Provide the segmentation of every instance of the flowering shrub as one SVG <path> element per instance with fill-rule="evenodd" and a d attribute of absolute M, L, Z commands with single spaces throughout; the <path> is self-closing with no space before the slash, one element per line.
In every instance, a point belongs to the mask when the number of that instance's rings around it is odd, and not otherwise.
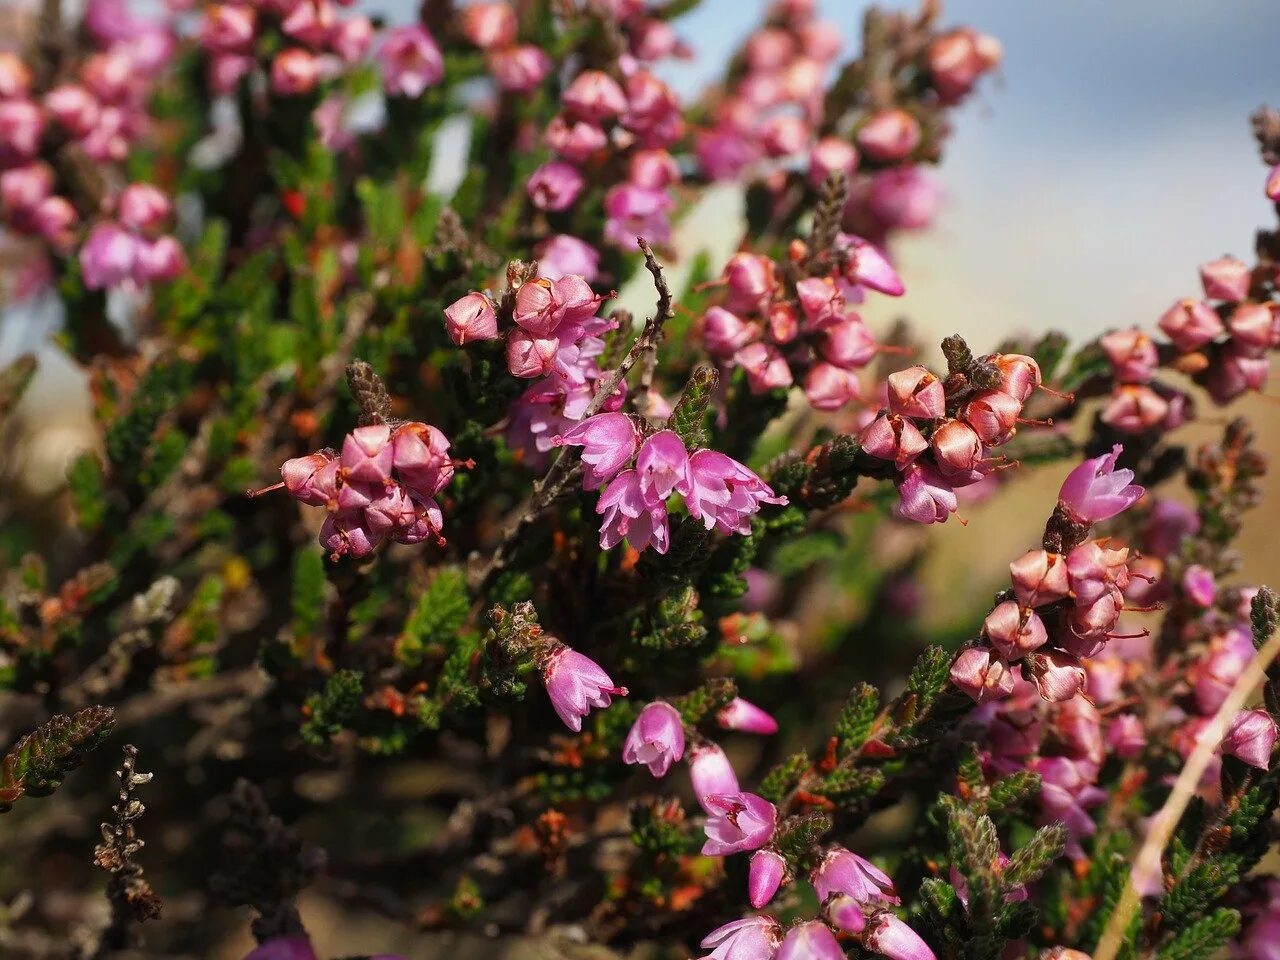
<path fill-rule="evenodd" d="M 860 304 L 904 293 L 893 243 L 932 221 L 951 112 L 1001 61 L 996 39 L 920 14 L 870 12 L 852 56 L 806 0 L 775 2 L 713 89 L 684 100 L 662 79 L 667 59 L 690 55 L 679 19 L 697 0 L 426 0 L 412 23 L 390 24 L 328 0 L 170 0 L 165 16 L 145 20 L 123 0 L 90 0 L 79 23 L 50 3 L 25 55 L 0 54 L 0 222 L 30 258 L 17 292 L 57 292 L 67 315 L 58 343 L 86 376 L 101 443 L 68 467 L 65 531 L 17 511 L 4 528 L 0 613 L 0 954 L 6 957 L 206 956 L 249 919 L 252 960 L 466 955 L 469 933 L 486 956 L 522 937 L 544 956 L 622 955 L 729 960 L 1068 958 L 1274 957 L 1280 898 L 1267 870 L 1280 784 L 1272 770 L 1280 703 L 1280 595 L 1242 579 L 1233 545 L 1266 473 L 1249 425 L 1216 409 L 1264 386 L 1280 333 L 1280 231 L 1261 231 L 1253 263 L 1225 256 L 1200 267 L 1202 294 L 1082 345 L 1055 333 L 994 345 L 956 335 L 941 342 L 942 367 L 903 330 L 872 332 Z M 1009 560 L 990 601 L 957 597 L 942 630 L 921 620 L 916 566 L 937 524 L 1021 488 L 1046 519 L 1039 543 L 995 536 L 985 513 L 963 532 L 974 551 Z M 723 266 L 681 251 L 671 229 L 714 181 L 733 182 L 748 201 L 740 248 Z M 1267 198 L 1280 208 L 1280 113 L 1255 116 Z M 24 358 L 0 375 L 0 419 L 21 401 L 33 364 Z M 636 318 L 614 290 L 636 275 L 652 282 L 654 306 Z M 1179 431 L 1199 418 L 1221 438 L 1190 449 Z"/>

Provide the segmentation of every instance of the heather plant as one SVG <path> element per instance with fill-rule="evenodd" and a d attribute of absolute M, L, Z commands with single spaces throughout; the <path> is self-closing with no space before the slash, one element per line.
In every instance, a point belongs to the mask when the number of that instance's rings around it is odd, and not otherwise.
<path fill-rule="evenodd" d="M 1233 545 L 1267 473 L 1249 423 L 1217 410 L 1264 386 L 1280 333 L 1280 231 L 1261 230 L 1251 262 L 1224 256 L 1200 267 L 1201 294 L 1085 344 L 1053 331 L 1000 344 L 949 335 L 936 366 L 907 326 L 873 331 L 859 305 L 904 293 L 894 240 L 931 222 L 952 111 L 1000 64 L 999 42 L 924 5 L 919 14 L 868 12 L 856 52 L 802 0 L 776 2 L 710 90 L 686 101 L 661 79 L 665 60 L 689 55 L 680 20 L 697 0 L 426 0 L 408 24 L 391 25 L 330 0 L 173 0 L 152 20 L 120 0 L 91 0 L 77 22 L 51 0 L 23 55 L 0 54 L 0 220 L 29 256 L 9 296 L 56 296 L 66 308 L 57 343 L 85 374 L 101 439 L 66 472 L 69 531 L 14 511 L 0 535 L 0 954 L 7 958 L 212 956 L 230 934 L 253 935 L 252 960 L 312 960 L 346 951 L 316 929 L 322 912 L 367 932 L 366 957 L 498 955 L 520 942 L 548 957 L 641 956 L 722 960 L 1191 958 L 1273 956 L 1280 918 L 1274 859 L 1280 596 L 1243 574 Z M 1009 576 L 976 601 L 957 596 L 946 620 L 920 618 L 918 569 L 935 527 L 955 518 L 975 551 L 1007 559 Z M 746 194 L 742 241 L 724 265 L 682 251 L 673 231 L 720 180 Z M 1021 485 L 1045 517 L 1039 542 L 1016 542 L 963 516 L 971 503 L 1012 497 Z M 1254 116 L 1267 200 L 1280 211 L 1280 113 Z M 25 357 L 0 374 L 0 421 L 21 403 L 34 363 Z M 642 317 L 623 307 L 616 289 L 638 276 L 654 290 Z M 1189 446 L 1182 428 L 1199 420 L 1218 438 Z"/>

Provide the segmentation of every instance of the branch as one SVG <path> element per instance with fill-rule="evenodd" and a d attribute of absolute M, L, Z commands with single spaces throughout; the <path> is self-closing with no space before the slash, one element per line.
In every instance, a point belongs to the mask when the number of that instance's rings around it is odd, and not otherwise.
<path fill-rule="evenodd" d="M 113 805 L 114 823 L 102 823 L 104 842 L 95 848 L 95 863 L 110 874 L 107 886 L 107 894 L 111 909 L 111 918 L 99 944 L 96 957 L 101 958 L 131 945 L 130 926 L 136 924 L 160 917 L 162 902 L 143 875 L 142 868 L 132 858 L 145 844 L 136 835 L 134 823 L 145 811 L 143 804 L 133 797 L 135 787 L 148 783 L 152 778 L 152 773 L 136 773 L 134 767 L 138 751 L 132 744 L 124 747 L 124 759 L 117 773 L 120 782 L 119 801 Z"/>

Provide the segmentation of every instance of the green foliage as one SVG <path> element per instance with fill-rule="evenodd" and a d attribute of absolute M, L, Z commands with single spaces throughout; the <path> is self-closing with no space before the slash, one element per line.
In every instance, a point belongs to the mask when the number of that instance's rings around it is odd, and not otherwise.
<path fill-rule="evenodd" d="M 437 572 L 419 597 L 405 624 L 397 645 L 397 658 L 411 667 L 420 664 L 425 652 L 432 647 L 450 645 L 468 618 L 471 606 L 463 571 L 457 567 L 444 567 Z"/>
<path fill-rule="evenodd" d="M 802 751 L 789 757 L 765 775 L 760 784 L 759 794 L 774 803 L 780 802 L 799 782 L 804 773 L 810 768 L 811 762 L 806 752 Z"/>
<path fill-rule="evenodd" d="M 842 754 L 854 753 L 863 745 L 871 734 L 879 708 L 879 691 L 869 684 L 861 683 L 854 687 L 836 723 L 835 733 L 839 740 L 839 747 Z"/>
<path fill-rule="evenodd" d="M 321 747 L 327 744 L 354 720 L 357 714 L 363 690 L 363 673 L 354 670 L 344 669 L 336 672 L 327 679 L 322 690 L 308 697 L 304 709 L 305 719 L 300 729 L 300 734 L 304 742 L 313 747 Z"/>
<path fill-rule="evenodd" d="M 719 382 L 719 375 L 714 367 L 701 363 L 693 372 L 673 410 L 667 425 L 668 429 L 674 430 L 690 450 L 704 445 L 706 440 L 705 422 L 707 418 L 710 404 Z"/>
<path fill-rule="evenodd" d="M 0 813 L 7 812 L 17 800 L 24 796 L 45 796 L 53 792 L 71 771 L 82 763 L 86 755 L 102 742 L 113 727 L 115 720 L 114 712 L 110 707 L 92 706 L 70 715 L 55 715 L 35 730 L 19 739 L 6 753 L 0 763 Z"/>
<path fill-rule="evenodd" d="M 79 524 L 86 533 L 93 533 L 100 529 L 108 513 L 108 501 L 104 487 L 104 480 L 101 463 L 93 453 L 83 453 L 71 463 L 68 473 L 68 484 Z"/>
<path fill-rule="evenodd" d="M 1240 930 L 1240 915 L 1236 910 L 1220 908 L 1199 919 L 1184 929 L 1156 953 L 1157 960 L 1198 960 L 1216 955 Z"/>

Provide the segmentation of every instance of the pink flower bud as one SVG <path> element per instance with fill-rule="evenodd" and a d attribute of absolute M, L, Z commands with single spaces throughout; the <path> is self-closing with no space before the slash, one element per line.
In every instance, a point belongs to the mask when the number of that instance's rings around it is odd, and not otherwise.
<path fill-rule="evenodd" d="M 582 163 L 603 149 L 608 144 L 608 138 L 603 129 L 590 121 L 570 119 L 564 115 L 556 115 L 548 125 L 544 135 L 544 139 L 548 147 L 565 159 L 573 163 Z"/>
<path fill-rule="evenodd" d="M 772 849 L 761 849 L 752 855 L 750 863 L 748 883 L 749 900 L 755 909 L 761 909 L 772 900 L 786 875 L 787 867 L 785 859 Z"/>
<path fill-rule="evenodd" d="M 374 37 L 374 28 L 369 18 L 362 15 L 357 15 L 338 22 L 334 27 L 328 43 L 333 51 L 344 63 L 354 64 L 363 60 L 370 50 Z"/>
<path fill-rule="evenodd" d="M 319 65 L 314 54 L 301 48 L 287 48 L 276 55 L 271 67 L 271 80 L 272 90 L 277 94 L 283 96 L 297 96 L 309 93 L 315 89 L 319 74 Z"/>
<path fill-rule="evenodd" d="M 347 480 L 376 484 L 384 484 L 390 479 L 394 461 L 390 427 L 385 424 L 356 427 L 344 440 L 341 456 L 341 463 Z"/>
<path fill-rule="evenodd" d="M 488 58 L 488 66 L 499 88 L 506 91 L 522 93 L 535 89 L 545 78 L 552 68 L 552 59 L 540 48 L 530 43 L 492 51 Z"/>
<path fill-rule="evenodd" d="M 773 261 L 758 254 L 741 252 L 733 255 L 725 266 L 723 275 L 727 286 L 729 300 L 728 309 L 738 312 L 750 312 L 760 310 L 771 297 L 777 286 Z"/>
<path fill-rule="evenodd" d="M 745 370 L 751 391 L 757 393 L 790 386 L 793 381 L 792 373 L 785 359 L 779 351 L 771 345 L 757 341 L 737 351 L 734 358 L 736 363 Z"/>
<path fill-rule="evenodd" d="M 1189 672 L 1196 704 L 1201 713 L 1208 715 L 1215 713 L 1225 701 L 1233 686 L 1245 669 L 1253 654 L 1251 649 L 1247 651 L 1229 646 L 1218 646 L 1210 651 L 1206 657 L 1192 665 Z"/>
<path fill-rule="evenodd" d="M 1001 699 L 1010 695 L 1014 688 L 1014 676 L 1008 664 L 997 656 L 994 651 L 980 647 L 969 647 L 958 654 L 950 670 L 950 680 L 954 686 L 979 703 L 989 699 Z"/>
<path fill-rule="evenodd" d="M 921 132 L 919 124 L 911 115 L 897 108 L 879 112 L 872 116 L 857 134 L 858 146 L 864 155 L 880 161 L 899 161 L 911 154 L 921 142 Z"/>
<path fill-rule="evenodd" d="M 1150 380 L 1154 374 L 1159 361 L 1155 343 L 1137 327 L 1130 330 L 1109 332 L 1100 339 L 1100 343 L 1110 362 L 1115 378 L 1122 383 L 1144 383 Z"/>
<path fill-rule="evenodd" d="M 883 252 L 874 244 L 862 238 L 847 234 L 840 234 L 839 242 L 850 250 L 844 276 L 850 282 L 892 296 L 901 296 L 905 291 L 905 286 L 898 274 Z"/>
<path fill-rule="evenodd" d="M 778 114 L 765 121 L 760 131 L 760 141 L 767 155 L 776 158 L 792 156 L 804 150 L 809 142 L 811 133 L 809 125 L 800 117 L 790 114 Z"/>
<path fill-rule="evenodd" d="M 1073 520 L 1082 525 L 1091 525 L 1114 517 L 1140 499 L 1145 492 L 1144 488 L 1131 484 L 1135 474 L 1129 469 L 1115 470 L 1115 463 L 1124 449 L 1117 443 L 1110 453 L 1084 462 L 1073 470 L 1064 481 L 1059 493 L 1059 504 Z"/>
<path fill-rule="evenodd" d="M 542 336 L 551 334 L 559 324 L 561 319 L 558 302 L 555 297 L 553 282 L 543 278 L 537 278 L 521 285 L 516 294 L 513 313 L 513 319 L 518 326 L 532 334 Z"/>
<path fill-rule="evenodd" d="M 719 358 L 727 358 L 760 335 L 758 326 L 745 323 L 735 314 L 719 306 L 710 306 L 703 317 L 703 333 L 705 345 L 710 353 Z"/>
<path fill-rule="evenodd" d="M 945 421 L 937 427 L 931 439 L 935 462 L 941 474 L 957 486 L 981 479 L 983 468 L 985 464 L 983 446 L 976 432 L 961 420 L 951 419 Z"/>
<path fill-rule="evenodd" d="M 941 204 L 942 196 L 938 183 L 916 166 L 901 166 L 877 172 L 873 177 L 866 198 L 868 210 L 884 229 L 916 230 L 928 227 L 933 221 Z"/>
<path fill-rule="evenodd" d="M 701 850 L 702 856 L 726 856 L 730 854 L 755 850 L 765 845 L 772 837 L 777 825 L 777 811 L 775 806 L 763 798 L 751 793 L 709 794 L 702 802 L 709 815 L 704 827 L 707 838 Z"/>
<path fill-rule="evenodd" d="M 903 921 L 891 912 L 882 911 L 872 915 L 868 920 L 864 941 L 868 949 L 892 960 L 936 960 L 936 956 L 923 940 Z"/>
<path fill-rule="evenodd" d="M 1231 723 L 1221 747 L 1223 753 L 1237 758 L 1254 767 L 1264 770 L 1270 769 L 1272 752 L 1277 738 L 1277 724 L 1265 710 L 1258 709 L 1238 712 Z"/>
<path fill-rule="evenodd" d="M 472 292 L 457 300 L 444 310 L 445 326 L 450 339 L 456 344 L 461 346 L 469 342 L 495 339 L 499 337 L 495 307 L 489 297 L 479 292 Z"/>
<path fill-rule="evenodd" d="M 739 697 L 735 697 L 729 704 L 717 713 L 717 722 L 722 728 L 762 735 L 770 735 L 777 732 L 778 724 L 771 715 L 759 707 Z"/>
<path fill-rule="evenodd" d="M 327 515 L 319 534 L 319 541 L 324 548 L 329 551 L 331 559 L 349 555 L 356 560 L 372 553 L 382 541 L 383 535 L 372 530 L 362 512 L 343 512 Z"/>
<path fill-rule="evenodd" d="M 1158 325 L 1180 352 L 1192 352 L 1208 344 L 1223 332 L 1223 325 L 1216 312 L 1204 302 L 1186 298 L 1174 304 L 1161 316 Z"/>
<path fill-rule="evenodd" d="M 19 56 L 10 52 L 0 52 L 0 100 L 8 100 L 26 97 L 30 93 L 33 79 L 30 70 Z"/>
<path fill-rule="evenodd" d="M 1266 180 L 1264 190 L 1266 196 L 1274 202 L 1280 203 L 1280 164 L 1277 165 L 1271 169 Z"/>
<path fill-rule="evenodd" d="M 224 3 L 214 3 L 207 7 L 200 35 L 200 43 L 212 53 L 245 53 L 253 40 L 255 31 L 255 9 L 247 5 Z"/>
<path fill-rule="evenodd" d="M 926 64 L 941 98 L 947 103 L 957 102 L 970 92 L 979 77 L 999 64 L 1002 56 L 1000 45 L 995 39 L 967 28 L 959 28 L 934 39 L 926 50 Z"/>
<path fill-rule="evenodd" d="M 857 374 L 825 362 L 819 362 L 812 367 L 806 377 L 805 392 L 810 403 L 816 410 L 829 411 L 838 410 L 850 401 L 860 399 L 861 390 Z"/>
<path fill-rule="evenodd" d="M 854 146 L 841 138 L 830 136 L 818 140 L 810 155 L 808 174 L 810 183 L 820 187 L 832 173 L 841 173 L 847 176 L 851 175 L 858 162 L 858 153 Z"/>
<path fill-rule="evenodd" d="M 1246 392 L 1260 390 L 1265 386 L 1269 370 L 1269 358 L 1265 356 L 1252 356 L 1253 351 L 1243 349 L 1233 340 L 1221 353 L 1210 370 L 1206 385 L 1209 393 L 1216 403 L 1225 404 Z"/>
<path fill-rule="evenodd" d="M 32 212 L 32 224 L 37 233 L 54 247 L 62 251 L 68 250 L 74 242 L 74 232 L 79 220 L 78 212 L 66 198 L 59 196 L 50 196 L 41 201 Z"/>
<path fill-rule="evenodd" d="M 689 758 L 689 770 L 694 793 L 705 812 L 711 813 L 706 798 L 715 795 L 728 795 L 737 794 L 740 790 L 737 777 L 727 757 L 721 748 L 708 740 L 693 747 Z"/>
<path fill-rule="evenodd" d="M 605 72 L 598 70 L 584 70 L 572 81 L 562 96 L 563 106 L 577 116 L 598 124 L 617 117 L 627 109 L 627 98 L 619 84 Z"/>
<path fill-rule="evenodd" d="M 1100 415 L 1103 422 L 1121 432 L 1133 435 L 1140 435 L 1161 424 L 1169 413 L 1169 402 L 1145 384 L 1119 384 L 1113 391 Z"/>
<path fill-rule="evenodd" d="M 679 99 L 669 87 L 648 70 L 637 70 L 628 76 L 625 83 L 627 108 L 619 120 L 623 127 L 636 135 L 641 146 L 649 147 L 670 146 L 684 134 L 684 123 Z"/>
<path fill-rule="evenodd" d="M 1021 402 L 1005 391 L 983 391 L 975 396 L 963 409 L 961 416 L 974 430 L 982 441 L 993 446 L 998 446 L 1008 441 L 1016 432 L 1021 410 Z"/>
<path fill-rule="evenodd" d="M 876 355 L 876 344 L 870 331 L 857 314 L 849 313 L 824 330 L 826 337 L 820 344 L 820 350 L 824 358 L 837 366 L 847 369 L 861 368 L 870 362 Z"/>
<path fill-rule="evenodd" d="M 685 746 L 685 737 L 682 720 L 678 711 L 667 702 L 655 701 L 643 708 L 625 740 L 622 757 L 625 764 L 646 764 L 654 777 L 664 777 L 673 763 L 683 757 Z"/>
<path fill-rule="evenodd" d="M 1207 298 L 1232 302 L 1238 302 L 1245 299 L 1248 295 L 1251 282 L 1251 270 L 1244 262 L 1234 257 L 1227 256 L 1203 264 L 1199 269 L 1201 281 Z"/>
<path fill-rule="evenodd" d="M 152 240 L 139 238 L 137 242 L 137 253 L 133 273 L 135 281 L 141 284 L 170 281 L 181 275 L 187 268 L 187 259 L 181 244 L 172 235 L 164 235 Z"/>
<path fill-rule="evenodd" d="M 542 246 L 539 258 L 539 269 L 544 278 L 555 280 L 570 274 L 582 276 L 586 282 L 591 283 L 596 279 L 599 269 L 600 254 L 594 247 L 579 238 L 565 234 L 558 234 L 549 238 Z"/>
<path fill-rule="evenodd" d="M 118 286 L 131 276 L 138 253 L 138 241 L 133 235 L 112 223 L 99 223 L 90 233 L 79 255 L 82 274 L 86 287 L 92 290 Z"/>
<path fill-rule="evenodd" d="M 863 907 L 855 898 L 843 893 L 835 893 L 826 899 L 821 907 L 822 918 L 838 930 L 848 933 L 861 933 L 866 927 L 866 915 Z"/>
<path fill-rule="evenodd" d="M 395 473 L 400 480 L 423 498 L 434 497 L 447 485 L 454 473 L 454 464 L 448 455 L 450 443 L 443 433 L 433 426 L 419 422 L 409 422 L 398 426 L 391 438 L 392 462 Z"/>
<path fill-rule="evenodd" d="M 904 417 L 881 414 L 864 429 L 860 437 L 861 448 L 867 453 L 880 459 L 891 460 L 902 470 L 928 448 L 928 443 L 911 420 Z"/>
<path fill-rule="evenodd" d="M 39 203 L 51 194 L 54 182 L 53 170 L 42 161 L 8 169 L 0 173 L 0 210 L 9 218 L 22 217 L 30 214 Z"/>
<path fill-rule="evenodd" d="M 506 345 L 506 355 L 509 372 L 514 376 L 522 378 L 532 378 L 545 375 L 552 370 L 560 342 L 554 337 L 540 338 L 522 329 L 515 329 L 508 335 Z"/>
<path fill-rule="evenodd" d="M 904 469 L 902 479 L 896 483 L 899 496 L 897 515 L 903 519 L 921 523 L 945 522 L 950 514 L 955 512 L 958 507 L 958 502 L 952 485 L 945 480 L 935 468 L 927 464 L 911 463 Z"/>
<path fill-rule="evenodd" d="M 629 166 L 629 179 L 634 185 L 653 190 L 662 190 L 680 180 L 679 168 L 673 156 L 665 148 L 639 149 L 632 155 Z"/>
<path fill-rule="evenodd" d="M 1039 616 L 1030 610 L 1021 610 L 1015 601 L 1006 601 L 997 605 L 984 620 L 983 632 L 999 654 L 1007 660 L 1014 661 L 1044 645 L 1048 639 L 1047 632 Z"/>
<path fill-rule="evenodd" d="M 570 445 L 582 447 L 581 459 L 584 466 L 583 477 L 583 489 L 590 491 L 601 487 L 615 477 L 634 458 L 639 442 L 639 436 L 635 423 L 624 413 L 604 413 L 580 421 L 562 435 L 558 435 L 551 440 L 554 446 Z"/>
<path fill-rule="evenodd" d="M 122 225 L 137 232 L 151 232 L 162 228 L 172 214 L 172 208 L 169 200 L 163 191 L 151 184 L 138 183 L 127 186 L 120 194 L 117 205 L 117 213 Z"/>
<path fill-rule="evenodd" d="M 45 95 L 44 106 L 53 119 L 75 137 L 85 137 L 98 123 L 100 112 L 98 101 L 83 86 L 68 83 L 57 86 Z"/>
<path fill-rule="evenodd" d="M 1112 719 L 1107 729 L 1106 737 L 1108 746 L 1117 757 L 1126 760 L 1133 759 L 1141 755 L 1145 749 L 1147 742 L 1141 719 L 1133 714 L 1119 714 Z"/>
<path fill-rule="evenodd" d="M 1196 605 L 1205 608 L 1212 606 L 1216 597 L 1216 583 L 1213 573 L 1205 567 L 1200 565 L 1192 565 L 1185 569 L 1182 580 L 1182 588 L 1186 596 Z"/>
<path fill-rule="evenodd" d="M 374 534 L 385 535 L 392 531 L 412 526 L 416 517 L 416 509 L 410 493 L 402 484 L 393 481 L 383 487 L 382 492 L 374 498 L 364 510 L 365 523 Z"/>
<path fill-rule="evenodd" d="M 1236 306 L 1227 319 L 1227 326 L 1230 332 L 1233 344 L 1244 350 L 1259 354 L 1273 346 L 1276 340 L 1277 315 L 1273 304 L 1265 304 L 1254 302 L 1244 302 Z"/>
<path fill-rule="evenodd" d="M 481 2 L 465 8 L 460 15 L 460 27 L 462 33 L 470 43 L 484 50 L 508 47 L 516 42 L 518 24 L 514 9 L 506 2 Z"/>
<path fill-rule="evenodd" d="M 1061 554 L 1050 553 L 1042 549 L 1032 549 L 1009 565 L 1012 584 L 1015 595 L 1021 604 L 1032 607 L 1054 602 L 1069 594 L 1067 566 Z"/>
<path fill-rule="evenodd" d="M 829 927 L 821 921 L 813 920 L 796 925 L 789 930 L 778 949 L 775 960 L 843 960 L 845 954 Z"/>
<path fill-rule="evenodd" d="M 552 282 L 552 296 L 556 314 L 560 318 L 559 323 L 566 325 L 582 324 L 592 320 L 605 297 L 596 295 L 590 286 L 583 277 L 571 274 L 560 278 Z"/>
<path fill-rule="evenodd" d="M 325 0 L 305 0 L 296 4 L 281 21 L 281 31 L 288 36 L 308 46 L 318 48 L 326 43 L 336 23 L 336 11 L 332 4 Z"/>
<path fill-rule="evenodd" d="M 417 98 L 428 88 L 437 84 L 443 79 L 444 71 L 443 55 L 431 34 L 420 23 L 387 29 L 377 55 L 381 63 L 383 86 L 389 95 Z"/>
<path fill-rule="evenodd" d="M 44 130 L 44 117 L 39 107 L 28 99 L 0 100 L 0 163 L 14 164 L 30 160 L 38 153 Z"/>
<path fill-rule="evenodd" d="M 317 960 L 309 939 L 302 935 L 294 937 L 277 937 L 264 942 L 245 956 L 242 960 Z"/>
<path fill-rule="evenodd" d="M 225 95 L 234 93 L 241 79 L 248 75 L 253 66 L 253 59 L 246 55 L 214 55 L 209 61 L 209 83 L 214 93 Z"/>
<path fill-rule="evenodd" d="M 824 854 L 823 858 L 811 874 L 810 879 L 820 903 L 825 901 L 834 894 L 846 894 L 862 905 L 899 904 L 902 900 L 897 896 L 892 879 L 871 862 L 841 846 L 834 846 Z"/>
<path fill-rule="evenodd" d="M 526 189 L 529 197 L 534 206 L 542 210 L 556 212 L 568 209 L 578 198 L 585 186 L 585 179 L 577 169 L 569 164 L 561 161 L 549 161 L 536 169 L 527 182 Z"/>
<path fill-rule="evenodd" d="M 811 277 L 796 282 L 796 291 L 799 302 L 807 320 L 809 329 L 816 330 L 829 325 L 842 317 L 844 309 L 844 298 L 832 279 L 826 277 Z"/>
<path fill-rule="evenodd" d="M 601 667 L 589 658 L 563 645 L 558 645 L 541 665 L 542 679 L 556 713 L 569 729 L 576 733 L 581 731 L 583 718 L 587 716 L 592 708 L 603 709 L 610 705 L 612 696 L 627 696 L 626 687 L 617 687 Z"/>
<path fill-rule="evenodd" d="M 888 406 L 891 413 L 920 419 L 938 419 L 944 416 L 945 396 L 942 382 L 924 366 L 914 366 L 889 375 L 887 379 Z"/>
<path fill-rule="evenodd" d="M 324 451 L 286 460 L 280 470 L 285 489 L 294 498 L 305 504 L 313 506 L 324 506 L 336 496 L 336 472 L 337 464 L 331 453 Z"/>
<path fill-rule="evenodd" d="M 782 937 L 782 930 L 773 918 L 766 916 L 752 916 L 725 924 L 715 930 L 702 940 L 700 946 L 713 952 L 700 960 L 773 960 Z"/>
<path fill-rule="evenodd" d="M 1068 653 L 1057 650 L 1049 650 L 1043 653 L 1038 652 L 1028 655 L 1026 660 L 1034 681 L 1043 699 L 1051 703 L 1060 703 L 1071 699 L 1084 689 L 1087 683 L 1087 675 L 1078 658 Z"/>

